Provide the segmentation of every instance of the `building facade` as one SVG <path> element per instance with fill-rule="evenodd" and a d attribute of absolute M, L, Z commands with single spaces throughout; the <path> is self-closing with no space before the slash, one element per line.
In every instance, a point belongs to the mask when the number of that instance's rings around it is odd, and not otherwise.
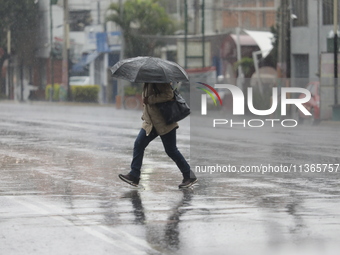
<path fill-rule="evenodd" d="M 218 65 L 218 60 L 221 56 L 221 49 L 223 42 L 223 37 L 235 32 L 236 27 L 253 30 L 269 31 L 271 26 L 275 24 L 276 9 L 279 5 L 280 0 L 189 0 L 183 1 L 176 0 L 161 2 L 172 17 L 177 20 L 179 24 L 184 24 L 187 17 L 189 38 L 199 48 L 202 41 L 202 33 L 205 32 L 207 43 L 206 58 L 204 62 L 204 66 Z M 111 3 L 124 3 L 124 0 L 68 0 L 70 31 L 70 60 L 78 67 L 75 71 L 91 77 L 91 83 L 101 85 L 104 91 L 111 86 L 107 101 L 113 101 L 117 85 L 109 77 L 108 67 L 119 60 L 120 49 L 117 45 L 106 50 L 98 45 L 96 35 L 107 31 L 112 36 L 103 40 L 115 41 L 119 28 L 116 24 L 104 22 L 107 14 L 107 9 Z M 39 0 L 40 20 L 39 37 L 37 41 L 36 60 L 33 75 L 33 84 L 43 91 L 45 87 L 53 82 L 59 84 L 63 82 L 62 55 L 64 44 L 64 9 L 63 4 L 65 0 L 54 1 L 52 6 L 50 0 Z M 175 37 L 183 41 L 184 31 L 178 30 Z M 175 42 L 171 50 L 176 52 L 179 45 Z M 176 60 L 182 63 L 181 58 Z"/>
<path fill-rule="evenodd" d="M 318 0 L 314 1 L 306 0 L 292 0 L 291 17 L 291 68 L 292 86 L 304 87 L 310 81 L 320 81 L 320 97 L 321 119 L 330 119 L 332 110 L 331 105 L 335 104 L 334 79 L 333 81 L 334 74 L 333 49 L 329 47 L 333 45 L 329 38 L 333 36 L 334 22 L 334 0 Z M 340 8 L 338 6 L 337 10 L 339 19 Z"/>
<path fill-rule="evenodd" d="M 327 52 L 327 38 L 330 32 L 333 28 L 332 20 L 333 14 L 332 9 L 333 0 L 319 0 L 315 1 L 301 0 L 292 0 L 291 19 L 291 74 L 292 78 L 302 78 L 317 79 L 320 75 L 320 54 L 323 52 Z"/>

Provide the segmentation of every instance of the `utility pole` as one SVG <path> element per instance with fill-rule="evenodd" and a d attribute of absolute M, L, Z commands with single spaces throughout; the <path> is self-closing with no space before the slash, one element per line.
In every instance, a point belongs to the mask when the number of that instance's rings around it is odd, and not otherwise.
<path fill-rule="evenodd" d="M 186 70 L 187 68 L 187 47 L 188 41 L 187 43 L 188 31 L 188 9 L 187 0 L 183 0 L 185 1 L 184 4 L 185 20 L 185 29 L 184 46 L 184 64 L 185 62 L 184 66 Z"/>
<path fill-rule="evenodd" d="M 278 57 L 277 69 L 278 73 L 278 78 L 282 78 L 283 76 L 283 70 L 282 72 L 283 64 L 283 1 L 281 1 L 279 9 L 279 21 L 278 40 L 278 53 L 277 51 Z M 280 81 L 279 84 L 280 85 L 281 85 Z"/>
<path fill-rule="evenodd" d="M 338 0 L 334 0 L 333 2 L 334 4 L 333 8 L 334 12 L 333 14 L 334 28 L 334 105 L 337 105 L 338 103 L 338 85 L 337 87 L 338 80 L 337 82 L 338 74 L 338 16 Z"/>
<path fill-rule="evenodd" d="M 69 55 L 70 51 L 69 32 L 69 9 L 68 0 L 63 0 L 64 19 L 63 23 L 64 27 L 64 34 L 63 53 L 63 57 L 62 68 L 63 72 L 62 73 L 62 77 L 63 85 L 66 86 L 67 94 L 67 100 L 70 101 L 71 99 L 71 93 L 69 81 Z"/>
<path fill-rule="evenodd" d="M 24 101 L 23 97 L 24 89 L 23 79 L 24 77 L 23 67 L 24 69 L 23 64 L 23 59 L 21 59 L 20 62 L 20 101 L 22 102 Z"/>
<path fill-rule="evenodd" d="M 121 45 L 120 60 L 124 59 L 125 55 L 125 43 L 124 34 L 123 34 L 124 32 L 122 28 L 121 29 Z M 123 1 L 121 0 L 119 0 L 120 16 L 121 21 L 123 19 L 123 15 L 124 10 Z"/>
<path fill-rule="evenodd" d="M 241 52 L 240 37 L 241 28 L 239 27 L 237 27 L 236 30 L 236 35 L 237 41 L 236 39 L 237 55 L 237 62 L 240 63 L 242 56 Z M 242 85 L 244 75 L 242 69 L 242 67 L 239 63 L 238 67 L 238 71 L 237 84 L 240 89 L 243 90 L 243 83 Z"/>
<path fill-rule="evenodd" d="M 53 23 L 52 6 L 53 2 L 51 0 L 50 3 L 50 68 L 51 84 L 50 95 L 50 99 L 51 103 L 53 101 L 54 87 L 54 64 L 53 47 L 53 41 L 54 43 L 53 36 Z"/>
<path fill-rule="evenodd" d="M 202 14 L 202 26 L 201 24 L 202 28 L 201 28 L 202 30 L 202 68 L 206 67 L 205 66 L 205 0 L 202 0 L 202 10 L 201 8 Z"/>
<path fill-rule="evenodd" d="M 97 3 L 97 24 L 99 25 L 101 23 L 100 18 L 100 14 L 101 16 L 100 11 L 101 13 L 100 8 L 100 1 L 98 0 Z"/>
<path fill-rule="evenodd" d="M 289 5 L 288 0 L 282 0 L 279 9 L 279 19 L 278 42 L 278 63 L 277 68 L 278 74 L 278 78 L 286 78 L 290 75 L 289 50 L 289 43 L 290 17 L 290 13 L 288 9 Z"/>
<path fill-rule="evenodd" d="M 120 110 L 123 104 L 123 100 L 125 95 L 124 86 L 125 88 L 125 83 L 122 79 L 118 79 L 117 84 L 118 88 L 117 86 L 116 104 L 116 108 Z M 123 60 L 125 57 L 125 43 L 124 32 L 123 27 L 120 27 L 121 35 L 121 44 L 119 60 Z M 122 20 L 124 13 L 123 14 L 124 11 L 123 0 L 119 0 L 119 11 L 120 19 Z"/>
<path fill-rule="evenodd" d="M 6 97 L 7 95 L 9 100 L 10 99 L 12 94 L 11 91 L 11 31 L 9 26 L 7 33 L 7 45 L 8 59 L 7 76 L 8 77 L 7 80 L 6 93 Z"/>
<path fill-rule="evenodd" d="M 196 36 L 199 32 L 199 16 L 200 18 L 199 11 L 199 0 L 194 0 L 194 33 Z"/>

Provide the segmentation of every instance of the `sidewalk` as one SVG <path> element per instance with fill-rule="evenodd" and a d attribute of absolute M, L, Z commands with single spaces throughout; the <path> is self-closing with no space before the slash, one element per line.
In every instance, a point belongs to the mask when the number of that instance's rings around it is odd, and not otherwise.
<path fill-rule="evenodd" d="M 340 121 L 326 120 L 322 120 L 324 121 L 321 121 L 319 125 L 322 126 L 339 126 L 340 128 Z"/>
<path fill-rule="evenodd" d="M 112 107 L 116 107 L 116 104 L 107 103 L 107 104 L 94 103 L 86 102 L 73 102 L 61 101 L 57 102 L 53 101 L 54 102 L 46 101 L 33 101 L 29 100 L 21 102 L 22 101 L 8 100 L 0 100 L 0 104 L 4 103 L 5 104 L 21 104 L 40 105 L 61 105 L 80 106 L 97 106 Z"/>
<path fill-rule="evenodd" d="M 39 105 L 60 106 L 81 106 L 102 107 L 107 107 L 117 109 L 115 110 L 120 110 L 124 111 L 126 110 L 122 108 L 118 109 L 115 104 L 109 103 L 104 104 L 96 103 L 76 102 L 72 102 L 62 101 L 58 102 L 42 101 L 30 101 L 30 100 L 22 102 L 21 101 L 7 100 L 0 100 L 0 104 L 18 104 Z M 340 121 L 328 120 L 322 120 L 317 126 L 340 126 Z M 135 112 L 139 111 L 141 110 L 135 110 L 137 111 Z M 130 111 L 132 110 L 127 110 Z"/>

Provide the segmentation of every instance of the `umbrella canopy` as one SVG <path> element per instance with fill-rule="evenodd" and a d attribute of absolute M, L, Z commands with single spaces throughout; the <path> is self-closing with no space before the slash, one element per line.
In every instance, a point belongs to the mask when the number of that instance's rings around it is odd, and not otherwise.
<path fill-rule="evenodd" d="M 123 79 L 127 80 L 131 82 L 142 83 L 169 83 L 174 82 L 189 81 L 188 76 L 185 70 L 181 66 L 174 62 L 153 57 L 136 57 L 122 60 L 117 63 L 112 67 L 111 66 L 112 77 Z"/>

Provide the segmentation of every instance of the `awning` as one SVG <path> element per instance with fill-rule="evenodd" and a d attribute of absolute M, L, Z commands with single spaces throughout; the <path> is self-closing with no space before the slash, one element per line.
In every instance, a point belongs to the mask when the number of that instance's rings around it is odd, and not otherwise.
<path fill-rule="evenodd" d="M 101 53 L 95 51 L 87 55 L 83 55 L 80 61 L 77 63 L 73 65 L 72 70 L 74 72 L 79 72 L 84 71 L 84 67 L 94 61 Z"/>
<path fill-rule="evenodd" d="M 95 60 L 101 53 L 96 51 L 95 51 L 90 54 L 88 54 L 86 60 L 85 65 L 89 64 Z"/>
<path fill-rule="evenodd" d="M 87 55 L 83 55 L 78 63 L 74 64 L 72 67 L 72 72 L 80 72 L 84 71 L 84 67 L 86 64 Z"/>
<path fill-rule="evenodd" d="M 268 56 L 270 52 L 273 48 L 272 41 L 274 37 L 274 36 L 271 32 L 257 31 L 244 30 L 245 33 L 252 37 L 259 47 L 262 53 L 262 57 L 264 58 Z"/>

